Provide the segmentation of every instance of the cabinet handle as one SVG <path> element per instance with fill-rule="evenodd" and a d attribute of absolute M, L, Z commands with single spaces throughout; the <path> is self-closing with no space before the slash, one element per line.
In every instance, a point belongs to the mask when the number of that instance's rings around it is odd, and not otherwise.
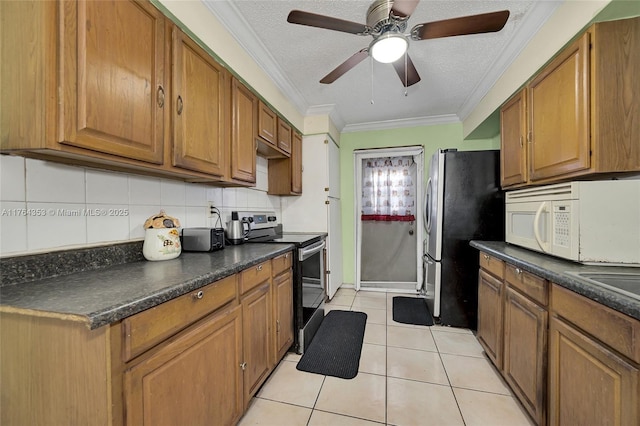
<path fill-rule="evenodd" d="M 280 331 L 280 320 L 277 320 L 276 323 L 276 332 L 279 333 Z"/>
<path fill-rule="evenodd" d="M 183 101 L 180 95 L 179 95 L 177 99 L 177 114 L 180 116 L 183 110 Z"/>
<path fill-rule="evenodd" d="M 257 271 L 262 271 L 263 267 L 263 265 L 259 265 L 257 268 Z"/>
<path fill-rule="evenodd" d="M 486 254 L 483 255 L 484 259 L 488 261 L 489 260 L 489 256 Z"/>
<path fill-rule="evenodd" d="M 516 274 L 519 275 L 523 272 L 522 271 L 520 268 L 516 268 L 515 271 Z"/>
<path fill-rule="evenodd" d="M 203 291 L 198 291 L 198 292 L 193 294 L 193 296 L 194 300 L 198 300 L 203 298 L 204 294 Z"/>
<path fill-rule="evenodd" d="M 519 141 L 520 143 L 520 147 L 523 147 L 523 136 L 521 135 L 519 139 L 520 139 Z"/>
<path fill-rule="evenodd" d="M 160 84 L 158 87 L 157 94 L 157 102 L 159 107 L 162 108 L 163 108 L 165 99 L 165 93 L 163 88 Z"/>
<path fill-rule="evenodd" d="M 288 259 L 289 257 L 289 253 L 286 253 L 285 255 L 285 259 Z"/>
<path fill-rule="evenodd" d="M 248 363 L 244 362 L 240 364 L 241 369 L 244 371 L 246 368 L 247 364 Z"/>

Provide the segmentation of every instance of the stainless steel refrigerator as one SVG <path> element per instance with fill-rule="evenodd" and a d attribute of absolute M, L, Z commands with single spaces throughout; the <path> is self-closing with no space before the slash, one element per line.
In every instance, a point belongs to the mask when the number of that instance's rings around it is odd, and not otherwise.
<path fill-rule="evenodd" d="M 425 224 L 427 233 L 424 258 L 424 286 L 427 304 L 436 321 L 443 325 L 477 329 L 477 301 L 479 252 L 468 245 L 470 240 L 504 240 L 504 195 L 500 187 L 500 156 L 498 150 L 480 151 L 458 151 L 454 149 L 444 150 L 440 149 L 432 155 L 425 195 Z"/>

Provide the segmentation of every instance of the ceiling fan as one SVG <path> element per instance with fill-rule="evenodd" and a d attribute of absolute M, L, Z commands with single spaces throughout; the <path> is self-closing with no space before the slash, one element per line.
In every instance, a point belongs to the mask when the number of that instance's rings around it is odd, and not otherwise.
<path fill-rule="evenodd" d="M 366 16 L 366 24 L 362 24 L 322 15 L 296 10 L 290 11 L 287 21 L 291 23 L 333 30 L 363 36 L 372 36 L 373 40 L 369 46 L 360 50 L 320 80 L 324 84 L 330 84 L 354 67 L 370 55 L 378 62 L 392 63 L 404 86 L 408 87 L 420 81 L 420 77 L 407 51 L 410 39 L 415 41 L 454 36 L 495 32 L 500 31 L 506 23 L 509 16 L 509 10 L 473 15 L 419 24 L 415 25 L 408 34 L 404 34 L 408 20 L 417 7 L 419 0 L 375 0 L 368 8 Z"/>

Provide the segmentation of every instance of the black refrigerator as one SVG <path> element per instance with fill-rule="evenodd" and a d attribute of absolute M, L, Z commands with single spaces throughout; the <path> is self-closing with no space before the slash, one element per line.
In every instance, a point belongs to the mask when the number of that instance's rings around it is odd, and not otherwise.
<path fill-rule="evenodd" d="M 443 325 L 477 329 L 477 316 L 479 253 L 469 245 L 470 240 L 493 240 L 504 241 L 504 194 L 500 187 L 500 150 L 476 151 L 463 151 L 438 149 L 431 158 L 425 197 L 425 220 L 426 234 L 424 259 L 424 286 L 427 304 L 436 321 Z"/>

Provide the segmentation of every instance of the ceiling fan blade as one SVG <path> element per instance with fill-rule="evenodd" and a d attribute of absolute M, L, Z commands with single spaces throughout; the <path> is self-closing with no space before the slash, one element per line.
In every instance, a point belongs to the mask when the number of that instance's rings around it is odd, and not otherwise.
<path fill-rule="evenodd" d="M 421 40 L 463 35 L 496 32 L 501 30 L 507 22 L 510 12 L 506 10 L 501 11 L 455 18 L 415 25 L 411 31 L 411 38 L 414 40 Z"/>
<path fill-rule="evenodd" d="M 411 59 L 407 53 L 406 58 L 406 75 L 405 72 L 405 55 L 393 63 L 393 65 L 404 86 L 408 87 L 419 82 L 421 79 Z"/>
<path fill-rule="evenodd" d="M 366 58 L 368 57 L 368 48 L 364 48 L 358 52 L 353 55 L 348 59 L 324 77 L 319 83 L 328 84 L 332 83 L 348 71 L 354 67 Z"/>
<path fill-rule="evenodd" d="M 399 18 L 408 18 L 415 10 L 420 0 L 394 0 L 391 12 L 393 15 Z"/>
<path fill-rule="evenodd" d="M 315 27 L 360 35 L 365 35 L 369 33 L 370 28 L 366 25 L 350 21 L 343 20 L 327 16 L 296 10 L 294 10 L 289 13 L 287 20 L 290 23 Z"/>

